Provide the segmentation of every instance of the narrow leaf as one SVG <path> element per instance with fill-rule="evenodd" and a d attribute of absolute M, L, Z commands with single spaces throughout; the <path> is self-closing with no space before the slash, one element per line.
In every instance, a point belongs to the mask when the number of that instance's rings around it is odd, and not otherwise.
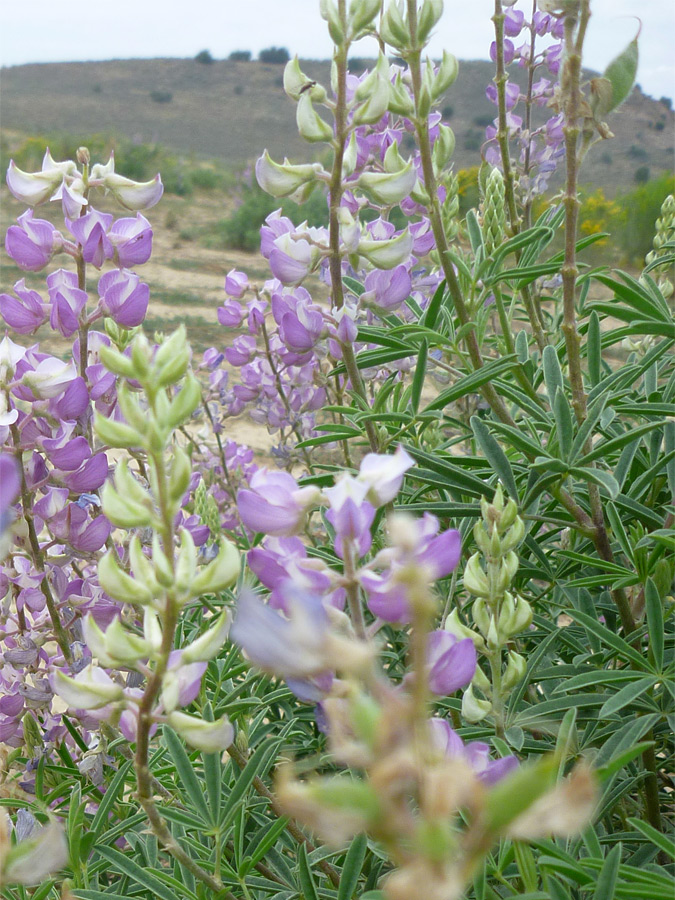
<path fill-rule="evenodd" d="M 555 396 L 557 390 L 563 391 L 564 387 L 563 377 L 557 353 L 554 347 L 547 345 L 544 349 L 542 356 L 544 379 L 549 400 L 552 406 Z"/>
<path fill-rule="evenodd" d="M 656 680 L 654 676 L 648 676 L 636 680 L 628 684 L 603 704 L 598 714 L 600 719 L 606 718 L 618 712 L 631 704 L 655 684 Z"/>
<path fill-rule="evenodd" d="M 650 648 L 654 659 L 654 667 L 660 672 L 663 666 L 664 652 L 664 624 L 663 605 L 661 597 L 653 579 L 648 577 L 645 586 L 645 599 Z"/>
<path fill-rule="evenodd" d="M 492 468 L 506 489 L 510 497 L 518 503 L 519 497 L 518 490 L 511 465 L 506 455 L 497 441 L 490 432 L 486 424 L 478 416 L 471 416 L 470 423 L 476 439 Z"/>
<path fill-rule="evenodd" d="M 622 846 L 620 842 L 612 848 L 606 858 L 597 879 L 595 890 L 593 896 L 593 900 L 613 900 L 621 860 Z"/>
<path fill-rule="evenodd" d="M 337 897 L 337 900 L 351 900 L 357 887 L 367 848 L 367 838 L 365 834 L 360 834 L 354 838 L 349 848 L 342 871 Z"/>
<path fill-rule="evenodd" d="M 204 795 L 204 788 L 196 775 L 191 761 L 180 739 L 170 727 L 164 726 L 163 736 L 176 769 L 179 785 L 191 801 L 194 812 L 198 815 L 207 823 L 212 820 Z"/>

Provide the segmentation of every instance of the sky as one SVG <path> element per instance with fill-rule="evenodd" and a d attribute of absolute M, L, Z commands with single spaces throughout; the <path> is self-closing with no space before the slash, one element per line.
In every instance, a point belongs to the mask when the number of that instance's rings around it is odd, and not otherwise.
<path fill-rule="evenodd" d="M 59 3 L 55 0 L 31 0 L 27 2 L 0 2 L 0 62 L 4 67 L 28 63 L 97 60 L 124 58 L 190 57 L 207 48 L 215 58 L 226 58 L 233 49 L 251 50 L 254 57 L 265 47 L 282 46 L 301 57 L 319 59 L 330 56 L 331 46 L 324 23 L 319 14 L 319 0 L 151 0 L 117 0 L 96 4 Z M 641 17 L 640 63 L 637 80 L 644 92 L 655 97 L 675 97 L 675 2 L 671 0 L 593 0 L 585 64 L 600 72 L 635 35 Z M 493 0 L 446 0 L 443 14 L 430 45 L 431 55 L 438 56 L 444 47 L 461 59 L 486 59 L 492 35 Z M 356 45 L 352 55 L 373 56 L 374 42 L 369 38 Z M 519 0 L 518 8 L 530 9 L 530 0 Z"/>

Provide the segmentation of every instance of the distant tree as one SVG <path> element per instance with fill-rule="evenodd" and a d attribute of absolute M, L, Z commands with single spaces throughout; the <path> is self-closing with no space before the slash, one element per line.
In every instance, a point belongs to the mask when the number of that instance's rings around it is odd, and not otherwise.
<path fill-rule="evenodd" d="M 645 184 L 649 181 L 650 177 L 650 170 L 648 166 L 641 166 L 635 170 L 634 175 L 634 181 L 639 184 Z"/>
<path fill-rule="evenodd" d="M 194 59 L 198 62 L 202 64 L 211 64 L 215 61 L 210 51 L 205 49 L 197 53 Z"/>
<path fill-rule="evenodd" d="M 659 102 L 665 106 L 670 110 L 672 109 L 672 104 L 673 102 L 671 98 L 666 96 L 662 96 L 659 101 Z"/>
<path fill-rule="evenodd" d="M 155 102 L 160 103 L 166 103 L 171 102 L 173 96 L 171 92 L 163 90 L 153 90 L 150 94 L 151 99 Z"/>
<path fill-rule="evenodd" d="M 228 58 L 230 61 L 234 61 L 239 62 L 239 61 L 246 62 L 250 61 L 252 56 L 251 51 L 247 50 L 235 50 L 230 53 Z"/>
<path fill-rule="evenodd" d="M 290 57 L 289 51 L 284 47 L 270 47 L 260 51 L 258 59 L 263 63 L 284 64 L 289 61 Z"/>

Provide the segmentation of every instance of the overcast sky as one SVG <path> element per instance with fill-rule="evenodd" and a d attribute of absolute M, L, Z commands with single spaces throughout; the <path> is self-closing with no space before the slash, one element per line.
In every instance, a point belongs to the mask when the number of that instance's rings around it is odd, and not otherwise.
<path fill-rule="evenodd" d="M 324 23 L 319 14 L 319 0 L 151 0 L 108 0 L 98 4 L 60 3 L 56 0 L 1 0 L 0 5 L 0 62 L 6 66 L 28 63 L 158 57 L 189 57 L 206 48 L 218 59 L 237 49 L 251 50 L 254 56 L 266 46 L 282 46 L 304 58 L 326 58 L 330 53 L 330 43 Z M 600 71 L 631 39 L 637 31 L 636 15 L 642 19 L 638 81 L 645 92 L 654 96 L 675 96 L 675 2 L 671 0 L 592 0 L 594 14 L 588 36 L 586 65 Z M 445 47 L 461 59 L 486 59 L 491 39 L 493 0 L 446 0 L 445 10 L 430 47 L 435 56 Z M 366 40 L 356 47 L 353 54 L 371 55 L 373 42 Z M 530 9 L 530 0 L 520 0 L 518 8 Z"/>

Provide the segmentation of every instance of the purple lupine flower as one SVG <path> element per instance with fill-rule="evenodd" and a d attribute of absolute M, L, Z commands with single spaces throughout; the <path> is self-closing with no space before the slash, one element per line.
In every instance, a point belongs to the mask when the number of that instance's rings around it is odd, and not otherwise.
<path fill-rule="evenodd" d="M 248 331 L 251 335 L 260 333 L 263 324 L 265 320 L 265 315 L 268 305 L 266 300 L 257 297 L 250 300 L 247 304 L 248 315 L 247 320 Z"/>
<path fill-rule="evenodd" d="M 162 691 L 162 700 L 166 711 L 173 711 L 177 706 L 184 707 L 193 702 L 199 694 L 202 676 L 206 670 L 208 663 L 204 662 L 182 663 L 183 650 L 175 650 L 170 653 Z"/>
<path fill-rule="evenodd" d="M 516 105 L 520 97 L 520 89 L 518 85 L 512 82 L 506 81 L 505 90 L 506 109 L 510 110 Z M 494 105 L 498 105 L 498 97 L 497 86 L 491 81 L 486 88 L 486 96 Z"/>
<path fill-rule="evenodd" d="M 269 265 L 273 275 L 284 285 L 299 285 L 314 267 L 319 257 L 318 249 L 314 247 L 306 240 L 302 239 L 294 240 L 290 233 L 284 233 L 274 240 L 268 259 Z"/>
<path fill-rule="evenodd" d="M 440 752 L 451 758 L 462 758 L 468 763 L 480 781 L 488 787 L 493 785 L 520 765 L 516 756 L 508 756 L 493 761 L 489 756 L 489 746 L 482 742 L 472 742 L 465 745 L 461 739 L 445 720 L 434 717 L 429 720 L 432 742 Z"/>
<path fill-rule="evenodd" d="M 503 42 L 504 58 L 504 64 L 509 65 L 515 57 L 515 45 L 510 39 L 505 38 Z M 494 40 L 491 44 L 489 53 L 491 61 L 496 62 L 496 43 Z"/>
<path fill-rule="evenodd" d="M 224 352 L 226 358 L 230 365 L 237 366 L 242 366 L 250 362 L 257 352 L 255 337 L 243 335 L 240 335 L 234 339 L 231 347 L 227 347 Z"/>
<path fill-rule="evenodd" d="M 324 318 L 320 307 L 312 303 L 307 292 L 287 296 L 277 293 L 272 297 L 272 312 L 279 326 L 279 336 L 282 342 L 291 350 L 300 353 L 305 353 L 314 347 L 326 329 Z"/>
<path fill-rule="evenodd" d="M 0 541 L 13 519 L 11 508 L 18 496 L 20 489 L 20 475 L 18 463 L 11 455 L 2 453 L 0 457 Z"/>
<path fill-rule="evenodd" d="M 270 606 L 288 612 L 285 603 L 289 592 L 285 589 L 290 582 L 294 589 L 320 596 L 330 605 L 340 609 L 344 604 L 344 589 L 334 590 L 334 579 L 331 572 L 323 561 L 317 558 L 308 558 L 306 549 L 301 540 L 295 537 L 278 538 L 266 537 L 261 546 L 251 549 L 247 556 L 247 563 L 262 584 L 271 591 L 268 601 Z"/>
<path fill-rule="evenodd" d="M 98 292 L 101 299 L 101 307 L 117 324 L 127 328 L 136 327 L 142 323 L 147 311 L 149 300 L 149 286 L 139 280 L 139 276 L 126 269 L 116 269 L 104 274 L 98 282 Z"/>
<path fill-rule="evenodd" d="M 108 474 L 108 461 L 105 453 L 100 453 L 93 456 L 86 461 L 75 471 L 71 472 L 64 476 L 63 481 L 73 493 L 80 493 L 96 490 L 102 486 L 106 479 Z"/>
<path fill-rule="evenodd" d="M 431 632 L 428 637 L 427 658 L 429 689 L 438 696 L 447 696 L 470 683 L 475 673 L 477 661 L 476 649 L 470 638 L 460 640 L 449 632 L 441 629 Z"/>
<path fill-rule="evenodd" d="M 284 617 L 264 603 L 252 591 L 242 591 L 238 599 L 236 614 L 230 632 L 230 638 L 242 647 L 249 659 L 260 668 L 277 676 L 302 679 L 324 673 L 327 669 L 323 644 L 328 631 L 329 619 L 320 598 L 296 591 L 289 601 L 288 618 Z"/>
<path fill-rule="evenodd" d="M 70 503 L 50 520 L 50 526 L 55 536 L 60 540 L 66 541 L 74 548 L 84 553 L 92 553 L 100 549 L 105 543 L 111 531 L 111 524 L 104 516 L 100 515 L 93 519 L 89 515 L 88 511 L 83 509 L 74 503 Z"/>
<path fill-rule="evenodd" d="M 39 294 L 25 287 L 25 279 L 21 279 L 13 286 L 19 300 L 7 294 L 0 294 L 0 314 L 8 326 L 20 334 L 31 334 L 45 322 L 49 313 L 49 306 L 43 302 Z"/>
<path fill-rule="evenodd" d="M 544 59 L 549 71 L 556 76 L 559 72 L 562 59 L 563 45 L 561 44 L 555 44 L 545 49 L 544 54 Z"/>
<path fill-rule="evenodd" d="M 56 395 L 49 403 L 49 413 L 59 420 L 76 420 L 83 416 L 89 407 L 89 392 L 84 378 L 77 376 L 70 381 L 60 395 Z"/>
<path fill-rule="evenodd" d="M 372 541 L 370 529 L 375 515 L 375 508 L 366 498 L 368 485 L 350 475 L 345 475 L 331 488 L 325 489 L 324 494 L 331 506 L 326 515 L 336 532 L 335 548 L 338 555 L 344 559 L 345 541 L 348 541 L 357 548 L 359 557 L 365 555 L 370 548 Z"/>
<path fill-rule="evenodd" d="M 241 299 L 246 291 L 249 287 L 249 283 L 248 276 L 243 272 L 233 269 L 227 275 L 225 281 L 225 291 L 228 296 L 236 300 Z"/>
<path fill-rule="evenodd" d="M 147 219 L 138 212 L 135 218 L 121 218 L 116 221 L 108 233 L 108 237 L 113 247 L 117 265 L 122 269 L 131 268 L 136 265 L 144 264 L 151 257 L 153 233 L 151 226 Z"/>
<path fill-rule="evenodd" d="M 435 240 L 430 222 L 428 218 L 424 217 L 418 222 L 412 223 L 409 227 L 410 233 L 413 239 L 413 253 L 417 256 L 424 256 L 430 252 L 435 246 Z"/>
<path fill-rule="evenodd" d="M 52 328 L 59 331 L 64 337 L 70 337 L 78 330 L 80 323 L 80 316 L 85 308 L 87 301 L 87 295 L 86 291 L 79 289 L 77 275 L 64 269 L 60 269 L 47 276 L 48 293 L 52 304 L 50 318 L 50 323 Z"/>
<path fill-rule="evenodd" d="M 62 245 L 63 239 L 59 232 L 50 222 L 40 219 L 34 219 L 32 209 L 28 209 L 17 220 L 19 224 L 10 226 L 6 234 L 5 247 L 8 254 L 21 268 L 30 271 L 37 271 L 47 264 L 56 250 Z"/>
<path fill-rule="evenodd" d="M 86 214 L 72 220 L 68 219 L 66 223 L 71 233 L 82 247 L 83 260 L 93 264 L 96 268 L 100 268 L 105 260 L 113 256 L 113 245 L 108 235 L 113 221 L 113 215 L 102 213 L 90 207 Z"/>
<path fill-rule="evenodd" d="M 56 440 L 44 440 L 43 445 L 50 461 L 54 467 L 63 471 L 72 472 L 78 469 L 85 461 L 91 457 L 91 451 L 87 439 L 81 436 L 71 439 L 67 439 L 65 444 Z"/>
<path fill-rule="evenodd" d="M 365 290 L 358 300 L 363 305 L 371 305 L 379 309 L 389 312 L 396 310 L 407 298 L 410 294 L 412 287 L 410 273 L 404 264 L 389 270 L 372 270 L 366 276 L 364 284 Z"/>
<path fill-rule="evenodd" d="M 40 359 L 28 359 L 26 355 L 18 362 L 15 374 L 20 383 L 12 391 L 18 398 L 30 401 L 37 399 L 51 399 L 61 395 L 72 381 L 78 377 L 73 361 L 65 362 L 56 358 L 40 354 Z"/>
<path fill-rule="evenodd" d="M 286 472 L 274 472 L 262 467 L 254 473 L 249 482 L 249 489 L 241 489 L 237 495 L 237 504 L 241 518 L 245 526 L 253 531 L 276 536 L 292 536 L 302 529 L 306 510 L 318 497 L 318 489 L 312 487 L 300 488 L 294 478 Z"/>
<path fill-rule="evenodd" d="M 234 300 L 228 300 L 217 310 L 217 317 L 220 324 L 226 327 L 240 327 L 245 314 L 244 310 L 240 304 Z"/>
<path fill-rule="evenodd" d="M 403 447 L 399 446 L 394 454 L 380 454 L 368 453 L 361 462 L 358 479 L 367 485 L 367 498 L 377 507 L 385 505 L 394 499 L 400 490 L 405 473 L 408 469 L 414 465 L 414 460 Z"/>
<path fill-rule="evenodd" d="M 510 37 L 514 37 L 519 35 L 524 25 L 524 11 L 512 9 L 507 9 L 505 13 L 504 26 L 504 33 Z"/>

